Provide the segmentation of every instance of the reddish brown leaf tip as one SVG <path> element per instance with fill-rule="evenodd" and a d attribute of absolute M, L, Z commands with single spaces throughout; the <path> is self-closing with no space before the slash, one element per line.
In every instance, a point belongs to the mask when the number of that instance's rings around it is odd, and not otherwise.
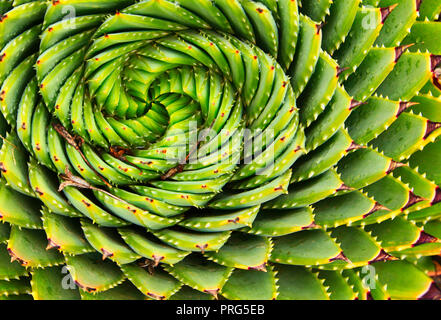
<path fill-rule="evenodd" d="M 316 26 L 316 34 L 318 35 L 322 29 L 325 23 L 323 22 L 317 25 Z"/>
<path fill-rule="evenodd" d="M 367 147 L 358 144 L 353 141 L 349 147 L 345 150 L 347 153 L 355 150 L 362 149 L 366 148 Z"/>
<path fill-rule="evenodd" d="M 376 202 L 372 209 L 367 213 L 364 216 L 363 214 L 363 218 L 365 218 L 369 216 L 378 211 L 382 210 L 391 211 L 390 209 L 382 205 L 377 202 Z"/>
<path fill-rule="evenodd" d="M 153 267 L 157 267 L 162 260 L 166 258 L 163 256 L 158 256 L 154 255 L 152 256 L 153 258 L 154 263 Z"/>
<path fill-rule="evenodd" d="M 406 110 L 411 107 L 415 105 L 416 105 L 420 104 L 416 102 L 400 102 L 399 104 L 399 108 L 397 112 L 396 117 L 398 117 Z"/>
<path fill-rule="evenodd" d="M 151 292 L 147 292 L 147 295 L 153 298 L 153 299 L 160 300 L 165 300 L 166 298 L 165 296 L 159 295 Z"/>
<path fill-rule="evenodd" d="M 349 191 L 354 189 L 348 186 L 343 183 L 340 187 L 336 189 L 336 192 L 345 191 Z"/>
<path fill-rule="evenodd" d="M 406 164 L 398 162 L 392 160 L 387 171 L 385 172 L 388 174 L 389 174 L 394 171 L 394 170 L 398 168 L 407 166 Z"/>
<path fill-rule="evenodd" d="M 407 44 L 409 45 L 404 45 L 396 47 L 395 50 L 395 62 L 399 62 L 398 61 L 404 52 L 409 48 L 415 45 L 416 44 Z"/>
<path fill-rule="evenodd" d="M 200 249 L 202 254 L 204 254 L 206 249 L 208 248 L 208 244 L 206 244 L 200 245 L 199 244 L 195 245 L 195 246 Z"/>
<path fill-rule="evenodd" d="M 303 227 L 302 226 L 302 230 L 313 229 L 318 228 L 318 225 L 313 222 L 311 224 Z"/>
<path fill-rule="evenodd" d="M 420 10 L 421 5 L 423 1 L 424 0 L 416 0 L 416 9 L 418 13 Z"/>
<path fill-rule="evenodd" d="M 364 105 L 368 103 L 366 102 L 361 102 L 356 100 L 352 100 L 350 105 L 349 110 L 352 110 L 362 105 Z"/>
<path fill-rule="evenodd" d="M 411 191 L 409 191 L 409 199 L 405 206 L 401 209 L 402 212 L 409 208 L 417 203 L 421 202 L 428 199 L 421 198 L 423 197 L 418 196 Z"/>
<path fill-rule="evenodd" d="M 441 188 L 439 187 L 437 187 L 435 191 L 435 194 L 432 200 L 431 205 L 434 205 L 440 202 L 441 202 Z"/>
<path fill-rule="evenodd" d="M 427 125 L 426 132 L 424 138 L 425 139 L 426 139 L 436 130 L 440 128 L 441 128 L 441 122 L 433 122 L 429 120 L 427 120 Z"/>
<path fill-rule="evenodd" d="M 339 77 L 344 71 L 349 70 L 349 67 L 342 67 L 338 66 L 337 69 L 337 75 L 335 76 Z"/>
<path fill-rule="evenodd" d="M 74 283 L 80 288 L 88 292 L 89 293 L 91 293 L 97 291 L 97 289 L 96 288 L 88 287 L 82 284 L 76 280 L 74 280 Z"/>
<path fill-rule="evenodd" d="M 218 300 L 218 294 L 220 290 L 218 289 L 206 289 L 208 290 L 204 290 L 204 292 L 209 294 L 213 296 L 214 296 L 215 299 Z"/>
<path fill-rule="evenodd" d="M 101 248 L 101 251 L 103 255 L 102 258 L 102 260 L 106 260 L 108 258 L 112 257 L 114 254 L 110 252 L 103 248 Z"/>
<path fill-rule="evenodd" d="M 396 7 L 399 4 L 395 4 L 388 7 L 380 8 L 381 15 L 382 19 L 382 23 L 384 23 L 387 18 L 390 14 Z"/>
<path fill-rule="evenodd" d="M 248 270 L 254 270 L 258 271 L 267 272 L 266 266 L 266 262 L 262 264 L 261 265 L 252 267 L 248 267 Z"/>
<path fill-rule="evenodd" d="M 429 243 L 433 243 L 438 241 L 438 238 L 435 237 L 423 231 L 421 231 L 418 239 L 414 244 L 413 242 L 412 247 L 416 247 L 416 246 Z"/>
<path fill-rule="evenodd" d="M 435 282 L 432 282 L 430 286 L 426 292 L 417 299 L 419 300 L 441 300 L 441 289 L 437 286 Z"/>
<path fill-rule="evenodd" d="M 12 250 L 13 249 L 7 248 L 7 251 L 11 258 L 10 263 L 11 261 L 11 263 L 15 261 L 19 262 L 22 266 L 26 266 L 27 264 L 27 262 L 19 258 Z"/>
<path fill-rule="evenodd" d="M 48 240 L 48 244 L 46 248 L 46 250 L 50 250 L 56 248 L 56 249 L 60 248 L 60 246 L 56 244 L 53 240 L 49 239 Z"/>
<path fill-rule="evenodd" d="M 384 249 L 381 249 L 380 253 L 374 259 L 370 261 L 369 260 L 369 264 L 371 264 L 377 262 L 383 262 L 388 261 L 397 260 L 399 259 L 391 255 L 384 251 Z"/>
<path fill-rule="evenodd" d="M 344 261 L 348 263 L 351 263 L 351 261 L 345 256 L 343 252 L 340 252 L 336 257 L 329 259 L 329 262 L 340 261 Z"/>

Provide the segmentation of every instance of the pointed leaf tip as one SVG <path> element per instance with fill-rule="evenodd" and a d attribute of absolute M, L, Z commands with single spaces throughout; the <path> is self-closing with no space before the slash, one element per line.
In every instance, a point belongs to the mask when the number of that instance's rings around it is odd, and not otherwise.
<path fill-rule="evenodd" d="M 406 110 L 411 107 L 415 105 L 419 105 L 419 103 L 417 102 L 404 102 L 404 101 L 399 103 L 399 108 L 396 115 L 397 118 Z"/>
<path fill-rule="evenodd" d="M 103 255 L 102 254 L 102 259 L 103 261 L 107 259 L 108 258 L 112 257 L 114 254 L 110 252 L 103 248 L 101 248 L 101 251 Z"/>
<path fill-rule="evenodd" d="M 441 128 L 441 122 L 433 122 L 429 120 L 427 120 L 427 125 L 426 132 L 424 138 L 425 139 L 426 139 L 436 130 L 440 128 Z"/>
<path fill-rule="evenodd" d="M 387 18 L 390 14 L 398 5 L 399 4 L 395 4 L 387 7 L 381 8 L 380 9 L 380 10 L 382 18 L 382 23 L 384 23 L 385 22 Z"/>
<path fill-rule="evenodd" d="M 421 231 L 418 239 L 416 242 L 412 244 L 412 247 L 415 247 L 419 245 L 430 243 L 438 242 L 438 238 L 435 237 L 423 231 Z"/>
<path fill-rule="evenodd" d="M 345 151 L 348 153 L 351 151 L 357 150 L 360 149 L 364 149 L 367 147 L 365 146 L 360 145 L 353 141 L 351 144 Z"/>
<path fill-rule="evenodd" d="M 409 48 L 415 45 L 414 43 L 411 44 L 399 46 L 395 48 L 395 62 L 399 62 L 398 61 L 404 52 Z"/>
<path fill-rule="evenodd" d="M 324 27 L 325 23 L 323 22 L 321 23 L 316 25 L 316 34 L 319 34 L 323 27 Z"/>
<path fill-rule="evenodd" d="M 57 249 L 58 249 L 61 247 L 53 241 L 54 240 L 48 239 L 48 244 L 46 248 L 46 250 Z"/>
<path fill-rule="evenodd" d="M 383 262 L 388 261 L 397 260 L 399 259 L 389 254 L 383 249 L 381 249 L 380 253 L 374 259 L 370 261 L 369 260 L 369 264 L 371 264 L 377 262 Z"/>
<path fill-rule="evenodd" d="M 363 102 L 355 100 L 352 100 L 350 105 L 349 110 L 352 110 L 362 105 L 363 105 L 367 104 L 367 102 Z"/>
<path fill-rule="evenodd" d="M 426 199 L 422 197 L 418 196 L 411 191 L 409 191 L 409 199 L 405 206 L 401 209 L 402 212 L 409 208 L 417 203 L 421 202 L 428 199 Z"/>
<path fill-rule="evenodd" d="M 197 244 L 196 247 L 200 249 L 202 254 L 204 254 L 206 249 L 208 248 L 208 244 L 205 244 L 201 245 Z"/>
<path fill-rule="evenodd" d="M 343 252 L 340 252 L 336 257 L 329 259 L 329 262 L 339 261 L 338 260 L 344 261 L 348 263 L 351 263 L 351 261 L 347 258 Z"/>
<path fill-rule="evenodd" d="M 416 2 L 416 8 L 417 12 L 419 12 L 421 7 L 421 5 L 423 1 L 424 0 L 415 0 Z"/>
<path fill-rule="evenodd" d="M 343 67 L 337 66 L 337 77 L 338 77 L 345 71 L 351 69 L 348 67 Z"/>
<path fill-rule="evenodd" d="M 248 267 L 249 270 L 255 270 L 265 272 L 267 272 L 266 263 L 266 262 L 262 264 L 261 265 L 252 267 Z"/>
<path fill-rule="evenodd" d="M 343 183 L 340 187 L 336 189 L 336 192 L 345 191 L 349 191 L 354 189 L 348 186 Z"/>
<path fill-rule="evenodd" d="M 211 295 L 217 300 L 218 300 L 218 297 L 219 289 L 208 289 L 203 291 Z"/>
<path fill-rule="evenodd" d="M 382 210 L 391 211 L 390 209 L 384 206 L 377 202 L 376 202 L 373 208 L 367 213 L 363 216 L 363 219 L 366 218 L 376 212 Z"/>
<path fill-rule="evenodd" d="M 394 170 L 398 168 L 407 166 L 407 164 L 406 164 L 392 160 L 387 171 L 385 172 L 388 174 L 389 174 L 394 171 Z"/>

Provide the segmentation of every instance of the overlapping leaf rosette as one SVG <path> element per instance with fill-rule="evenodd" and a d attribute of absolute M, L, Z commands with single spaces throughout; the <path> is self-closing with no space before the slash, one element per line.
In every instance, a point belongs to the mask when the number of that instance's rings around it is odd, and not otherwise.
<path fill-rule="evenodd" d="M 0 0 L 0 98 L 2 146 L 0 152 L 0 298 L 80 299 L 440 299 L 439 281 L 441 242 L 441 147 L 440 22 L 441 2 L 433 0 L 257 0 L 143 0 L 66 0 L 50 1 Z"/>

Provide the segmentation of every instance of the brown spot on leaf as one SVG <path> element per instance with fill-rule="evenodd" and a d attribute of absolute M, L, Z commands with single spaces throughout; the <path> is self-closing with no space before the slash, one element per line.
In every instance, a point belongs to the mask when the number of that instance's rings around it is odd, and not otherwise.
<path fill-rule="evenodd" d="M 44 191 L 43 193 L 37 186 L 35 189 L 35 191 L 39 196 L 43 196 L 44 195 Z"/>
<path fill-rule="evenodd" d="M 86 205 L 88 207 L 92 206 L 91 205 L 90 203 L 84 200 L 82 200 L 82 203 Z"/>
<path fill-rule="evenodd" d="M 237 224 L 240 220 L 240 218 L 238 217 L 234 218 L 236 219 L 231 219 L 227 220 L 227 222 Z"/>

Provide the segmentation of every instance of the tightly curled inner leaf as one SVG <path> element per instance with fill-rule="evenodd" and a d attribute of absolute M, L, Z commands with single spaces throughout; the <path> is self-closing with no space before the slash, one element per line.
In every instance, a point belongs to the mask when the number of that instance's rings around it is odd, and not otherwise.
<path fill-rule="evenodd" d="M 0 0 L 0 172 L 0 296 L 42 299 L 206 299 L 222 297 L 229 299 L 440 299 L 441 292 L 436 283 L 436 263 L 431 261 L 441 250 L 440 214 L 441 192 L 438 163 L 441 128 L 441 48 L 433 34 L 441 25 L 437 19 L 441 6 L 430 0 L 333 1 L 195 0 L 104 0 L 20 1 Z M 75 288 L 67 293 L 62 290 L 67 278 Z M 367 265 L 375 274 L 365 274 Z"/>

